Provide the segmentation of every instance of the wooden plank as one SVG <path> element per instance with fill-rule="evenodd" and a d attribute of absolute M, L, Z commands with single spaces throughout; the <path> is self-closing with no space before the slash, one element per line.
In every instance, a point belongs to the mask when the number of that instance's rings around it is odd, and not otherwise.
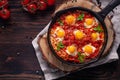
<path fill-rule="evenodd" d="M 37 60 L 36 55 L 35 55 L 33 46 L 31 44 L 27 45 L 29 44 L 16 44 L 18 45 L 14 44 L 1 44 L 0 47 L 0 74 L 17 74 L 24 73 L 28 74 L 26 73 L 31 74 L 42 75 L 42 73 Z"/>
<path fill-rule="evenodd" d="M 32 80 L 41 80 L 42 78 L 42 76 L 36 75 L 32 74 L 34 75 L 30 74 L 26 74 L 22 73 L 24 74 L 11 75 L 12 74 L 0 75 L 0 80 L 2 79 L 3 80 L 29 80 L 27 79 Z"/>

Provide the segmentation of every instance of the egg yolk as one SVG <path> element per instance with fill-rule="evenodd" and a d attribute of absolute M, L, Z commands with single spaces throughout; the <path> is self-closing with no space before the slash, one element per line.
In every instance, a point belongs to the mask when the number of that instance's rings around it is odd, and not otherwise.
<path fill-rule="evenodd" d="M 67 49 L 70 53 L 74 53 L 76 49 L 77 48 L 73 45 L 69 46 L 68 45 Z"/>
<path fill-rule="evenodd" d="M 86 45 L 84 48 L 84 52 L 89 53 L 87 54 L 91 54 L 93 52 L 93 48 L 89 45 Z"/>
<path fill-rule="evenodd" d="M 87 25 L 92 25 L 94 21 L 93 19 L 89 18 L 90 19 L 86 19 L 85 22 Z"/>
<path fill-rule="evenodd" d="M 75 32 L 75 38 L 78 39 L 82 39 L 84 36 L 83 32 L 82 32 L 78 30 Z"/>
<path fill-rule="evenodd" d="M 65 22 L 69 25 L 71 25 L 75 23 L 76 19 L 73 15 L 68 15 L 67 17 L 66 15 Z"/>
<path fill-rule="evenodd" d="M 98 36 L 98 33 L 93 33 L 91 34 L 92 40 L 97 40 Z"/>
<path fill-rule="evenodd" d="M 57 36 L 60 37 L 64 37 L 65 35 L 65 34 L 64 30 L 60 29 L 59 31 L 58 29 Z"/>

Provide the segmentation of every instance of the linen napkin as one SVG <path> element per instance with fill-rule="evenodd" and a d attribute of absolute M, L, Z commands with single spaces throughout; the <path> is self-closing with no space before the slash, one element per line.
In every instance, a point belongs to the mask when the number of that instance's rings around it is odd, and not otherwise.
<path fill-rule="evenodd" d="M 37 43 L 38 40 L 40 35 L 42 35 L 48 31 L 48 27 L 50 23 L 49 21 L 49 23 L 36 37 L 32 42 L 34 48 L 36 52 L 36 55 L 38 59 L 40 66 L 44 74 L 45 78 L 45 80 L 50 80 L 59 78 L 64 76 L 70 73 L 64 73 L 64 72 L 59 70 L 59 69 L 51 67 L 52 66 L 49 66 L 48 62 L 42 58 L 42 55 L 40 50 L 39 49 L 39 45 Z M 120 21 L 120 10 L 119 11 L 118 9 L 114 11 L 114 17 L 112 19 L 113 25 L 114 23 L 114 28 L 116 36 L 114 42 L 112 49 L 108 56 L 105 56 L 107 57 L 101 59 L 97 62 L 95 62 L 95 63 L 88 66 L 82 69 L 93 67 L 107 63 L 110 63 L 111 62 L 119 59 L 118 55 L 116 51 L 116 48 L 117 50 L 119 43 L 120 45 L 120 27 L 119 29 L 120 25 L 119 23 Z M 107 3 L 108 5 L 108 0 L 102 0 L 102 3 L 104 3 L 102 7 L 106 6 Z M 119 8 L 120 9 L 120 5 Z"/>

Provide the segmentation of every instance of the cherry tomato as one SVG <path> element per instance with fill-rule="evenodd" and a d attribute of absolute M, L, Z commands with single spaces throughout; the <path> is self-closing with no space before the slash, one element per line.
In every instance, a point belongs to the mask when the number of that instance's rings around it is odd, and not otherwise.
<path fill-rule="evenodd" d="M 33 3 L 32 3 L 28 5 L 27 8 L 30 13 L 35 13 L 37 9 L 37 5 Z"/>
<path fill-rule="evenodd" d="M 46 10 L 47 8 L 47 6 L 53 6 L 55 4 L 55 0 L 22 0 L 21 3 L 25 10 L 31 13 L 34 13 L 38 10 Z"/>
<path fill-rule="evenodd" d="M 55 4 L 55 0 L 47 0 L 48 7 L 49 6 L 53 6 Z"/>
<path fill-rule="evenodd" d="M 0 7 L 4 6 L 6 9 L 8 5 L 8 1 L 6 0 L 0 0 Z"/>
<path fill-rule="evenodd" d="M 0 11 L 0 17 L 3 19 L 8 19 L 10 16 L 10 11 L 8 9 L 4 9 Z"/>
<path fill-rule="evenodd" d="M 39 10 L 46 10 L 47 6 L 47 5 L 44 1 L 40 1 L 39 4 Z"/>
<path fill-rule="evenodd" d="M 22 5 L 26 5 L 31 1 L 29 0 L 22 0 L 21 3 Z"/>

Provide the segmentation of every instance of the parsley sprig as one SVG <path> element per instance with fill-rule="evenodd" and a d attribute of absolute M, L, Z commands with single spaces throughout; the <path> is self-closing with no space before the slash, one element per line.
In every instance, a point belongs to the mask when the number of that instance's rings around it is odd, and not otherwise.
<path fill-rule="evenodd" d="M 103 32 L 103 31 L 100 26 L 101 25 L 99 25 L 92 30 L 99 32 Z"/>
<path fill-rule="evenodd" d="M 79 52 L 78 53 L 78 59 L 80 62 L 84 62 L 85 56 L 86 55 L 84 55 Z"/>
<path fill-rule="evenodd" d="M 58 19 L 58 24 L 59 22 L 60 26 L 63 26 L 64 25 L 62 20 Z"/>
<path fill-rule="evenodd" d="M 79 15 L 77 19 L 79 22 L 79 20 L 83 20 L 84 16 L 83 12 L 82 14 Z"/>
<path fill-rule="evenodd" d="M 61 40 L 57 45 L 57 49 L 58 51 L 62 48 L 64 48 L 64 46 Z"/>

